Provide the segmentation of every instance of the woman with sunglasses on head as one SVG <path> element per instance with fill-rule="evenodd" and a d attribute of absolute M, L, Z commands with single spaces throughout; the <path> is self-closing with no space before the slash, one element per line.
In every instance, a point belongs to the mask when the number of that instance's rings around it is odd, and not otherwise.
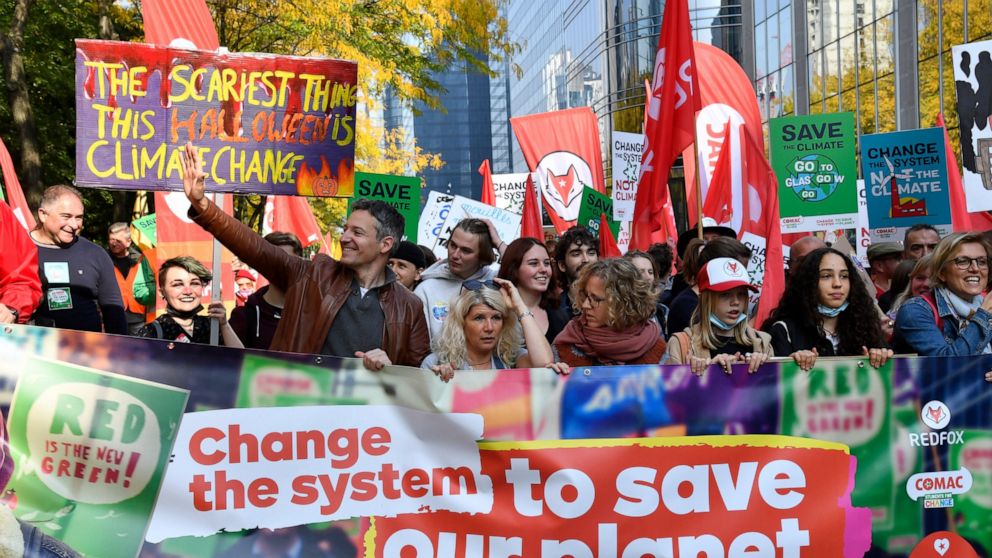
<path fill-rule="evenodd" d="M 992 354 L 992 297 L 985 294 L 989 286 L 989 261 L 992 250 L 979 233 L 954 233 L 942 239 L 931 256 L 930 271 L 931 292 L 908 300 L 901 306 L 897 315 L 895 330 L 896 345 L 900 352 L 911 352 L 926 356 L 958 356 Z"/>
<path fill-rule="evenodd" d="M 452 378 L 456 370 L 487 370 L 536 367 L 549 367 L 560 373 L 568 372 L 563 366 L 552 362 L 552 351 L 532 313 L 522 299 L 519 292 L 511 282 L 499 278 L 491 280 L 471 280 L 464 282 L 461 294 L 457 297 L 439 335 L 432 342 L 433 351 L 423 362 L 420 368 L 429 369 L 446 381 Z"/>
<path fill-rule="evenodd" d="M 812 369 L 818 356 L 867 356 L 872 366 L 881 367 L 893 354 L 886 342 L 875 303 L 864 282 L 859 278 L 854 263 L 841 252 L 832 248 L 820 248 L 806 255 L 788 283 L 778 306 L 764 324 L 763 329 L 770 333 L 775 356 L 790 356 L 804 371 Z"/>
<path fill-rule="evenodd" d="M 533 238 L 523 237 L 512 242 L 507 246 L 502 258 L 498 277 L 511 282 L 517 289 L 528 310 L 533 314 L 540 329 L 550 344 L 570 320 L 570 314 L 559 309 L 559 298 L 556 292 L 552 262 L 548 250 L 543 243 Z"/>
<path fill-rule="evenodd" d="M 658 364 L 665 354 L 666 342 L 660 335 L 661 328 L 653 318 L 656 309 L 657 287 L 654 282 L 644 278 L 632 262 L 625 259 L 608 259 L 586 264 L 572 287 L 571 299 L 581 314 L 572 319 L 555 340 L 554 348 L 560 360 L 572 367 L 583 366 L 634 364 Z"/>
<path fill-rule="evenodd" d="M 733 258 L 716 258 L 706 263 L 699 272 L 694 285 L 699 289 L 699 303 L 692 317 L 691 326 L 680 332 L 675 332 L 669 340 L 668 357 L 664 364 L 689 364 L 694 374 L 701 375 L 710 364 L 718 364 L 729 374 L 733 363 L 747 363 L 749 373 L 753 373 L 773 355 L 769 334 L 755 330 L 748 322 L 749 291 L 758 290 L 752 284 L 746 265 Z"/>

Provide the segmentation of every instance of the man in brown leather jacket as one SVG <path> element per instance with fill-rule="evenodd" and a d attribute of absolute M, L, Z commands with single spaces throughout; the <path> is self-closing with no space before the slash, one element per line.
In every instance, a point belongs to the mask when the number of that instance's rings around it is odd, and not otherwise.
<path fill-rule="evenodd" d="M 362 358 L 367 369 L 378 370 L 389 364 L 418 366 L 430 351 L 428 330 L 420 300 L 397 282 L 387 263 L 404 231 L 404 218 L 392 207 L 381 201 L 357 200 L 341 237 L 342 254 L 340 262 L 321 254 L 311 261 L 292 256 L 263 240 L 258 234 L 222 211 L 204 196 L 205 173 L 201 169 L 201 159 L 195 147 L 187 143 L 184 162 L 184 189 L 191 204 L 190 217 L 242 260 L 286 293 L 284 310 L 270 350 Z"/>

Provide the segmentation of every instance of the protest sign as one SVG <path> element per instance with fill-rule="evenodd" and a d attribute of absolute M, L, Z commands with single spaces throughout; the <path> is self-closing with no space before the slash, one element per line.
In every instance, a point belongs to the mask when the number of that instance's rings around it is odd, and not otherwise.
<path fill-rule="evenodd" d="M 643 134 L 638 134 L 616 131 L 612 131 L 612 173 L 613 187 L 612 191 L 613 207 L 613 214 L 607 216 L 619 222 L 632 221 L 637 190 L 644 138 Z"/>
<path fill-rule="evenodd" d="M 430 191 L 425 205 L 419 217 L 418 238 L 418 243 L 432 248 L 438 258 L 447 258 L 446 245 L 438 245 L 438 238 L 441 233 L 445 221 L 451 209 L 451 204 L 454 200 L 454 196 L 434 191 Z"/>
<path fill-rule="evenodd" d="M 521 219 L 520 215 L 467 198 L 456 196 L 451 202 L 450 209 L 446 217 L 433 248 L 434 253 L 440 258 L 447 258 L 446 246 L 452 232 L 460 221 L 467 218 L 488 219 L 495 225 L 501 240 L 509 244 L 520 236 Z"/>
<path fill-rule="evenodd" d="M 357 90 L 357 66 L 354 62 L 290 56 L 219 53 L 108 41 L 76 40 L 76 112 L 77 116 L 76 183 L 82 186 L 152 190 L 181 190 L 183 146 L 190 140 L 200 149 L 210 191 L 349 197 L 353 193 Z"/>
<path fill-rule="evenodd" d="M 582 198 L 577 223 L 578 226 L 583 226 L 589 229 L 593 234 L 598 236 L 600 224 L 600 214 L 606 214 L 610 228 L 615 238 L 619 236 L 621 222 L 613 219 L 613 201 L 609 196 L 602 194 L 591 188 L 585 187 L 582 192 Z"/>
<path fill-rule="evenodd" d="M 153 213 L 142 217 L 133 221 L 132 226 L 142 235 L 150 241 L 152 248 L 157 244 L 157 238 L 156 215 Z"/>
<path fill-rule="evenodd" d="M 780 216 L 783 233 L 855 228 L 857 215 L 855 142 L 853 113 L 828 114 L 784 117 L 770 120 L 771 162 L 779 183 Z"/>
<path fill-rule="evenodd" d="M 866 184 L 862 178 L 857 181 L 858 197 L 858 213 L 855 239 L 857 244 L 855 248 L 857 258 L 863 268 L 869 266 L 867 258 L 867 249 L 871 242 L 870 228 L 868 216 Z"/>
<path fill-rule="evenodd" d="M 455 548 L 462 549 L 461 556 L 517 556 L 615 558 L 622 556 L 744 556 L 748 547 L 765 556 L 860 556 L 868 549 L 870 538 L 868 515 L 850 506 L 850 474 L 855 465 L 843 445 L 811 440 L 773 436 L 742 436 L 560 442 L 480 443 L 483 473 L 502 482 L 494 485 L 492 512 L 472 515 L 437 512 L 395 517 L 376 517 L 367 540 L 366 556 L 450 556 Z"/>
<path fill-rule="evenodd" d="M 355 176 L 355 197 L 349 201 L 348 213 L 350 216 L 352 203 L 357 199 L 381 200 L 393 207 L 404 217 L 405 221 L 404 239 L 414 243 L 418 243 L 418 224 L 420 212 L 420 195 L 422 182 L 420 178 L 416 177 L 399 176 L 358 172 Z"/>
<path fill-rule="evenodd" d="M 992 210 L 992 128 L 988 124 L 989 115 L 985 99 L 988 61 L 992 53 L 992 40 L 952 46 L 953 70 L 957 100 L 957 113 L 959 118 L 963 181 L 968 212 L 975 212 Z"/>
<path fill-rule="evenodd" d="M 940 127 L 887 133 L 862 135 L 860 139 L 862 174 L 866 183 L 867 209 L 872 241 L 901 241 L 907 228 L 917 224 L 929 224 L 943 229 L 942 234 L 949 234 L 951 219 L 943 131 Z"/>
<path fill-rule="evenodd" d="M 493 186 L 494 188 L 496 207 L 518 214 L 522 215 L 527 181 L 528 177 L 531 177 L 535 186 L 538 184 L 536 176 L 532 173 L 513 173 L 511 174 L 500 174 L 492 175 Z"/>
<path fill-rule="evenodd" d="M 9 417 L 10 441 L 17 468 L 8 488 L 17 494 L 16 512 L 21 520 L 35 525 L 83 554 L 132 558 L 141 548 L 150 513 L 154 507 L 188 394 L 186 390 L 45 359 L 33 357 L 19 379 Z"/>

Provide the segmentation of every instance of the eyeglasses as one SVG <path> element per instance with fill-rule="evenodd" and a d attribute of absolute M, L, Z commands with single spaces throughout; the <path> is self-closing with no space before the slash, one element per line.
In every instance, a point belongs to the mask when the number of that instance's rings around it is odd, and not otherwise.
<path fill-rule="evenodd" d="M 483 288 L 487 288 L 495 290 L 500 290 L 500 287 L 492 280 L 469 280 L 462 283 L 462 288 L 469 291 L 478 291 Z"/>
<path fill-rule="evenodd" d="M 583 302 L 587 300 L 589 301 L 591 308 L 596 308 L 600 306 L 600 305 L 608 299 L 604 298 L 601 298 L 590 294 L 584 291 L 581 291 L 578 293 L 580 298 Z"/>
<path fill-rule="evenodd" d="M 952 260 L 953 264 L 960 270 L 965 270 L 970 269 L 973 263 L 979 269 L 988 269 L 988 257 L 982 257 L 973 258 L 965 257 L 959 257 Z"/>

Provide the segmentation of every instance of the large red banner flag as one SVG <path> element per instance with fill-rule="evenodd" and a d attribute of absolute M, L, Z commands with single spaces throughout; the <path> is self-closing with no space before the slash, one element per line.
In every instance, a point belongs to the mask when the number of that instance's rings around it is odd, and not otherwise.
<path fill-rule="evenodd" d="M 521 238 L 533 238 L 543 242 L 543 231 L 541 215 L 533 182 L 531 176 L 527 177 L 521 225 Z"/>
<path fill-rule="evenodd" d="M 14 215 L 23 228 L 29 231 L 35 228 L 36 222 L 24 195 L 16 173 L 12 159 L 2 139 L 0 139 L 0 170 L 2 172 L 4 183 L 8 198 L 8 203 Z"/>
<path fill-rule="evenodd" d="M 712 217 L 716 223 L 721 224 L 731 220 L 733 213 L 731 162 L 732 157 L 730 136 L 731 126 L 727 124 L 724 128 L 722 147 L 718 154 L 718 158 L 705 199 L 702 210 L 704 217 Z"/>
<path fill-rule="evenodd" d="M 992 230 L 992 215 L 986 212 L 969 213 L 967 209 L 966 198 L 960 170 L 957 163 L 957 157 L 953 151 L 942 113 L 938 113 L 935 125 L 943 129 L 948 176 L 948 186 L 952 225 L 953 231 L 957 232 L 978 230 L 979 231 Z"/>
<path fill-rule="evenodd" d="M 204 0 L 143 0 L 140 4 L 147 44 L 167 46 L 175 39 L 186 39 L 202 50 L 216 50 L 220 45 L 211 14 Z"/>
<path fill-rule="evenodd" d="M 583 188 L 587 186 L 605 194 L 605 187 L 598 122 L 592 110 L 586 106 L 572 109 L 529 115 L 510 119 L 514 132 L 530 170 L 537 172 L 546 210 L 558 232 L 562 233 L 576 222 L 580 208 Z"/>
<path fill-rule="evenodd" d="M 283 196 L 271 195 L 267 197 L 264 209 L 262 231 L 264 235 L 273 232 L 290 232 L 298 237 L 303 247 L 322 241 L 323 236 L 316 218 L 306 198 L 297 196 Z"/>
<path fill-rule="evenodd" d="M 478 170 L 483 179 L 481 195 L 481 202 L 494 207 L 496 206 L 495 191 L 492 175 L 490 163 L 487 158 L 480 166 Z"/>
<path fill-rule="evenodd" d="M 755 142 L 748 132 L 742 129 L 739 135 L 743 138 L 746 172 L 747 194 L 744 198 L 741 236 L 743 240 L 749 233 L 764 240 L 764 246 L 763 277 L 757 310 L 754 320 L 755 327 L 760 327 L 778 304 L 785 289 L 784 261 L 778 197 L 778 181 L 765 156 L 763 146 Z"/>
<path fill-rule="evenodd" d="M 699 109 L 700 105 L 687 0 L 668 0 L 665 4 L 662 28 L 660 33 L 650 96 L 647 100 L 647 120 L 639 183 L 632 226 L 631 249 L 646 250 L 652 242 L 652 235 L 659 235 L 664 226 L 665 207 L 671 203 L 668 187 L 668 180 L 672 164 L 682 150 L 692 143 L 695 114 Z"/>

